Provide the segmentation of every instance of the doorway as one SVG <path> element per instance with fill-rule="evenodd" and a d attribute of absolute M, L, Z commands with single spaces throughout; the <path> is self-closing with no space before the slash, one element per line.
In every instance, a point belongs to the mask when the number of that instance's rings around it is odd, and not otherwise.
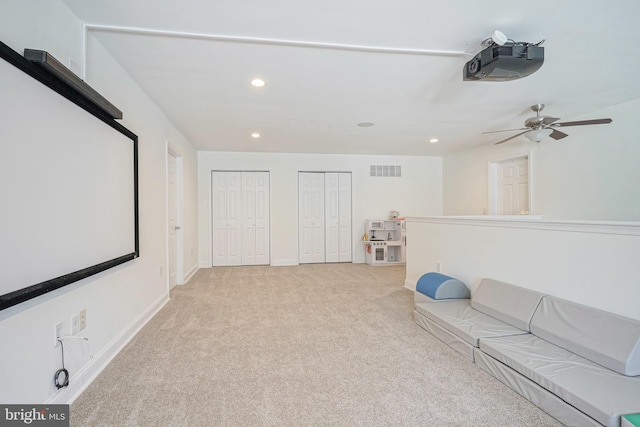
<path fill-rule="evenodd" d="M 182 221 L 181 215 L 182 211 L 182 157 L 176 149 L 168 146 L 167 153 L 167 168 L 166 172 L 167 180 L 167 240 L 168 244 L 167 255 L 167 284 L 170 291 L 176 284 L 183 282 L 183 274 L 182 270 L 183 266 L 183 236 L 181 227 Z"/>
<path fill-rule="evenodd" d="M 532 163 L 531 153 L 527 153 L 508 158 L 488 162 L 489 190 L 489 215 L 528 215 L 533 211 L 532 182 Z"/>

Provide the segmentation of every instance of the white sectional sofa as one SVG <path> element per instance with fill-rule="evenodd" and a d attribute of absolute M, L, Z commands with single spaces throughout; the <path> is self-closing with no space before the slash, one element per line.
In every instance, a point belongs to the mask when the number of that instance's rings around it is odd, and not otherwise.
<path fill-rule="evenodd" d="M 621 415 L 640 413 L 640 322 L 490 279 L 483 279 L 471 299 L 441 300 L 424 301 L 424 295 L 416 297 L 415 322 L 473 362 L 567 426 L 621 426 Z"/>
<path fill-rule="evenodd" d="M 428 296 L 416 292 L 415 322 L 449 345 L 470 360 L 474 361 L 474 348 L 478 348 L 480 338 L 499 336 L 521 335 L 529 333 L 529 323 L 537 306 L 542 298 L 542 294 L 490 279 L 483 279 L 474 294 L 472 299 L 451 299 L 424 301 Z"/>

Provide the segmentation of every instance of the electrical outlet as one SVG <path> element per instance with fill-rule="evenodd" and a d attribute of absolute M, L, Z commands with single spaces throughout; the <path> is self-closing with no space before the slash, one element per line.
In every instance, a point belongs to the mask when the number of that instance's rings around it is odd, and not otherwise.
<path fill-rule="evenodd" d="M 55 328 L 54 333 L 55 331 L 54 347 L 57 346 L 58 342 L 58 338 L 62 337 L 63 333 L 63 324 L 64 323 L 60 322 L 55 325 Z"/>
<path fill-rule="evenodd" d="M 71 318 L 71 334 L 74 335 L 78 333 L 80 329 L 80 316 L 81 315 L 77 314 Z"/>
<path fill-rule="evenodd" d="M 437 262 L 436 265 L 436 270 L 437 272 L 441 272 L 442 268 L 442 266 L 440 262 Z"/>
<path fill-rule="evenodd" d="M 159 269 L 160 276 L 162 276 L 163 270 L 161 265 Z"/>
<path fill-rule="evenodd" d="M 79 315 L 79 330 L 81 330 L 85 329 L 87 325 L 86 311 L 87 310 L 83 308 L 80 312 Z"/>

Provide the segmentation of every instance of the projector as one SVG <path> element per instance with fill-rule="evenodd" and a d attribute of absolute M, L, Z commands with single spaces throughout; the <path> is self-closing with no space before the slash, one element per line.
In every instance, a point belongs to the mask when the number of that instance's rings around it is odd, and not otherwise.
<path fill-rule="evenodd" d="M 544 61 L 544 48 L 537 45 L 526 43 L 513 43 L 502 45 L 493 44 L 483 50 L 464 65 L 463 76 L 464 81 L 474 80 L 503 81 L 513 80 L 525 77 L 537 71 L 542 65 Z"/>

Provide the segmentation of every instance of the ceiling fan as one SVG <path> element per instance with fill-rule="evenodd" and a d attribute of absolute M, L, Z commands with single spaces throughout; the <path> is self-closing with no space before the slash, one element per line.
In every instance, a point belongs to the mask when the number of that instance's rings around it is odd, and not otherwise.
<path fill-rule="evenodd" d="M 483 132 L 483 134 L 502 132 L 523 131 L 519 133 L 495 143 L 495 145 L 504 143 L 521 135 L 525 135 L 530 140 L 534 142 L 539 142 L 548 137 L 558 140 L 569 135 L 556 129 L 558 127 L 579 126 L 584 125 L 605 124 L 613 122 L 611 118 L 566 122 L 557 122 L 560 118 L 539 115 L 546 105 L 542 104 L 536 104 L 529 107 L 536 113 L 535 117 L 528 118 L 524 123 L 525 127 L 518 129 L 514 129 L 495 131 Z"/>

